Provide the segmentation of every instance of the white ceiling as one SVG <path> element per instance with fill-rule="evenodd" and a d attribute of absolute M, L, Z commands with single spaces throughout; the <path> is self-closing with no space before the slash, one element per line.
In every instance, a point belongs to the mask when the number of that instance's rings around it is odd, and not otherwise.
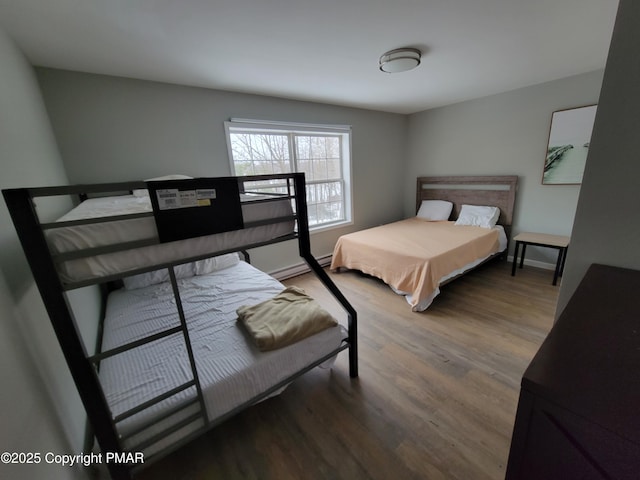
<path fill-rule="evenodd" d="M 618 0 L 187 0 L 0 0 L 0 25 L 34 65 L 290 98 L 401 113 L 410 113 L 604 68 L 617 8 Z M 424 52 L 421 66 L 409 72 L 386 74 L 378 70 L 378 59 L 385 51 L 406 46 L 418 48 Z"/>

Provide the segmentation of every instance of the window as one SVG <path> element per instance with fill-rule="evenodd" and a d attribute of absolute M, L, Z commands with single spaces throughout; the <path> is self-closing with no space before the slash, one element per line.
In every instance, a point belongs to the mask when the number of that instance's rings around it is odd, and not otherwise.
<path fill-rule="evenodd" d="M 315 229 L 345 223 L 351 221 L 351 204 L 350 167 L 350 126 L 323 126 L 277 123 L 246 120 L 233 120 L 225 123 L 232 174 L 237 176 L 304 172 L 306 181 L 306 195 L 310 228 Z M 257 187 L 265 191 L 281 191 L 278 185 L 266 184 Z"/>

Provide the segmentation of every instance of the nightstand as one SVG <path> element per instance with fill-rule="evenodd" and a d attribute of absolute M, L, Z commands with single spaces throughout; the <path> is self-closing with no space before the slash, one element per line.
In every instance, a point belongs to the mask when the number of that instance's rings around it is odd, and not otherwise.
<path fill-rule="evenodd" d="M 520 245 L 522 249 L 519 268 L 523 268 L 524 259 L 527 245 L 531 245 L 558 249 L 558 254 L 553 281 L 553 285 L 557 285 L 557 278 L 562 276 L 567 252 L 570 240 L 568 236 L 553 235 L 540 233 L 524 232 L 515 236 L 514 239 L 516 242 L 513 259 L 512 276 L 514 276 L 516 271 L 516 266 Z"/>

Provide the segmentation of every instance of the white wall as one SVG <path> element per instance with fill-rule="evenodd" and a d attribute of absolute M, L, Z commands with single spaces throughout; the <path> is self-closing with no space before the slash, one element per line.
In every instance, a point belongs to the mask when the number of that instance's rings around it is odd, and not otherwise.
<path fill-rule="evenodd" d="M 570 235 L 580 186 L 540 185 L 552 112 L 556 110 L 597 103 L 603 72 L 594 72 L 406 116 L 265 97 L 51 69 L 37 69 L 37 74 L 71 182 L 93 182 L 138 179 L 169 173 L 185 173 L 197 176 L 229 175 L 229 166 L 223 124 L 230 116 L 314 123 L 352 124 L 353 131 L 354 226 L 312 235 L 312 248 L 317 257 L 331 252 L 335 241 L 340 234 L 412 215 L 414 211 L 414 184 L 417 175 L 486 174 L 512 174 L 520 176 L 513 232 L 534 231 Z M 262 248 L 253 254 L 254 263 L 270 272 L 297 263 L 294 242 Z M 527 259 L 549 267 L 555 262 L 556 250 L 529 248 Z"/>
<path fill-rule="evenodd" d="M 352 168 L 354 195 L 354 225 L 312 235 L 312 251 L 317 256 L 331 253 L 336 240 L 343 233 L 402 218 L 403 169 L 406 140 L 406 116 L 358 109 L 151 82 L 49 69 L 37 69 L 37 75 L 71 183 L 136 180 L 172 173 L 181 173 L 197 176 L 223 176 L 231 174 L 222 122 L 234 117 L 321 124 L 352 124 Z M 294 241 L 262 248 L 259 252 L 252 252 L 252 262 L 268 272 L 300 262 Z"/>
<path fill-rule="evenodd" d="M 605 72 L 599 106 L 596 118 L 573 230 L 572 242 L 569 251 L 557 309 L 558 314 L 562 311 L 591 263 L 598 263 L 635 269 L 640 269 L 640 216 L 638 209 L 640 205 L 640 96 L 637 89 L 640 84 L 640 69 L 638 59 L 640 40 L 640 3 L 632 0 L 621 0 L 613 35 Z"/>
<path fill-rule="evenodd" d="M 570 235 L 580 186 L 542 185 L 541 181 L 552 111 L 597 103 L 603 72 L 598 71 L 414 114 L 409 117 L 408 158 L 404 181 L 406 185 L 414 185 L 416 176 L 425 175 L 519 175 L 519 181 L 513 230 L 514 235 L 522 231 L 530 231 Z M 527 258 L 545 263 L 555 263 L 556 250 L 527 248 Z M 412 189 L 407 188 L 405 196 L 405 215 L 415 212 L 415 197 Z"/>
<path fill-rule="evenodd" d="M 0 452 L 76 453 L 81 451 L 85 417 L 79 399 L 18 241 L 3 199 L 0 203 L 0 375 L 2 387 L 0 391 Z M 66 177 L 33 71 L 11 40 L 0 29 L 0 188 L 4 188 L 66 183 Z M 0 478 L 42 478 L 61 479 L 84 478 L 83 471 L 42 464 L 26 466 L 0 464 Z"/>

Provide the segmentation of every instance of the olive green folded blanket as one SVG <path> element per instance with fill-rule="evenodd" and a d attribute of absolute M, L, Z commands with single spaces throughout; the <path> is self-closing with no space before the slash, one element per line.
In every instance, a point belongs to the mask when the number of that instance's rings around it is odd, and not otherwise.
<path fill-rule="evenodd" d="M 237 309 L 238 319 L 244 326 L 254 341 L 257 347 L 262 351 L 274 350 L 294 343 L 310 336 L 323 330 L 337 325 L 337 321 L 314 300 L 298 287 L 290 286 L 274 297 L 268 300 L 252 306 L 243 306 Z"/>

